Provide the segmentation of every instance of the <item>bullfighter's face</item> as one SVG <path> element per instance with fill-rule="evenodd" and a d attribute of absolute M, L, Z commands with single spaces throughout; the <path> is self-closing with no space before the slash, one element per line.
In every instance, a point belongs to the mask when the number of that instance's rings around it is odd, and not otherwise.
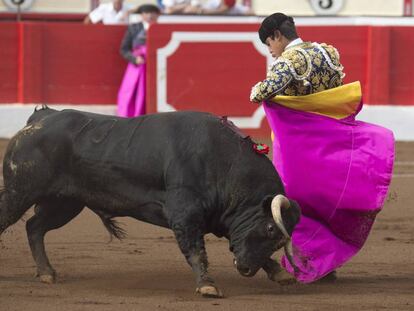
<path fill-rule="evenodd" d="M 269 52 L 272 56 L 273 58 L 277 58 L 280 57 L 285 49 L 289 42 L 277 29 L 274 34 L 274 36 L 270 36 L 266 39 L 265 43 L 268 48 Z"/>
<path fill-rule="evenodd" d="M 238 232 L 231 239 L 230 250 L 234 252 L 235 256 L 234 262 L 236 267 L 240 274 L 247 277 L 254 276 L 259 269 L 263 267 L 267 259 L 271 257 L 273 253 L 285 245 L 288 240 L 281 231 L 273 219 L 270 205 L 272 200 L 266 199 L 263 202 L 263 213 L 256 215 L 249 220 L 250 225 L 253 224 L 252 228 L 247 228 Z M 291 235 L 296 224 L 298 223 L 300 215 L 300 209 L 296 202 L 290 201 L 290 206 L 281 209 L 284 226 L 288 234 Z"/>
<path fill-rule="evenodd" d="M 156 23 L 159 17 L 159 14 L 155 12 L 144 12 L 140 14 L 143 21 L 147 22 L 148 24 L 152 24 Z"/>

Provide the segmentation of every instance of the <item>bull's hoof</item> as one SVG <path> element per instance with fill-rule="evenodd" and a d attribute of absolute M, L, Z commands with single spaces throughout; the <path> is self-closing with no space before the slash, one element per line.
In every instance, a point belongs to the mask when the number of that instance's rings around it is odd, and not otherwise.
<path fill-rule="evenodd" d="M 267 275 L 270 281 L 278 282 L 281 285 L 288 285 L 296 283 L 296 279 L 290 274 L 283 269 L 282 270 L 279 266 L 278 269 L 273 269 L 269 271 L 267 271 Z"/>
<path fill-rule="evenodd" d="M 196 293 L 201 295 L 202 297 L 211 298 L 222 298 L 224 297 L 222 293 L 219 289 L 212 285 L 204 285 L 206 286 L 199 287 L 196 289 Z"/>
<path fill-rule="evenodd" d="M 56 283 L 56 276 L 54 275 L 40 275 L 39 277 L 41 282 L 47 284 L 52 284 Z"/>
<path fill-rule="evenodd" d="M 281 271 L 274 275 L 274 281 L 278 282 L 278 284 L 283 286 L 295 284 L 297 282 L 295 278 L 290 274 L 284 270 L 281 270 Z"/>

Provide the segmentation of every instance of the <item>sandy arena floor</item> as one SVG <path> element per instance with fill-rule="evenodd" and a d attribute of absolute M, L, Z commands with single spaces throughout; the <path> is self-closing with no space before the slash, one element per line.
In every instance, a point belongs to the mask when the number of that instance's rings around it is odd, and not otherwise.
<path fill-rule="evenodd" d="M 13 310 L 100 310 L 238 310 L 319 310 L 414 310 L 414 143 L 398 143 L 394 176 L 388 199 L 383 210 L 379 215 L 365 247 L 357 256 L 338 271 L 338 281 L 328 284 L 294 285 L 283 287 L 268 281 L 263 271 L 249 279 L 241 277 L 233 267 L 227 241 L 213 236 L 207 236 L 207 249 L 211 265 L 210 271 L 225 294 L 225 299 L 203 299 L 194 294 L 195 285 L 192 273 L 179 250 L 170 231 L 130 219 L 121 219 L 128 232 L 126 240 L 109 242 L 108 235 L 97 216 L 86 210 L 68 225 L 56 231 L 50 232 L 46 238 L 46 245 L 51 262 L 58 273 L 58 283 L 53 285 L 42 284 L 34 277 L 35 269 L 26 238 L 25 222 L 30 216 L 31 211 L 1 237 L 0 250 L 0 311 Z M 0 139 L 0 172 L 3 154 L 8 141 Z M 0 173 L 0 185 L 4 181 Z"/>

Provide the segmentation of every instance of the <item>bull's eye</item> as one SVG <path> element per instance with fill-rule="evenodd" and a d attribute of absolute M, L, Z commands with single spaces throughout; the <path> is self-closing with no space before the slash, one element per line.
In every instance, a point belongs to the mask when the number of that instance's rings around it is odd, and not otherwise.
<path fill-rule="evenodd" d="M 274 225 L 272 224 L 268 224 L 267 227 L 267 234 L 269 238 L 274 238 L 276 234 L 276 230 Z"/>

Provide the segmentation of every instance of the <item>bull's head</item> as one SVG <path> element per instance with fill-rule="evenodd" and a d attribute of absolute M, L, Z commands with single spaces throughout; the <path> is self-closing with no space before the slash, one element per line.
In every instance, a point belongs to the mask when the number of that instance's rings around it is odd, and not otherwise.
<path fill-rule="evenodd" d="M 296 224 L 298 223 L 300 215 L 300 208 L 296 202 L 288 199 L 282 195 L 278 195 L 274 197 L 270 196 L 265 198 L 262 203 L 262 209 L 254 215 L 251 215 L 250 219 L 242 223 L 231 238 L 230 245 L 230 249 L 235 255 L 234 263 L 241 275 L 249 277 L 255 275 L 257 271 L 261 268 L 274 252 L 282 247 L 285 247 L 285 251 L 288 259 L 292 262 L 291 247 L 290 237 Z"/>

